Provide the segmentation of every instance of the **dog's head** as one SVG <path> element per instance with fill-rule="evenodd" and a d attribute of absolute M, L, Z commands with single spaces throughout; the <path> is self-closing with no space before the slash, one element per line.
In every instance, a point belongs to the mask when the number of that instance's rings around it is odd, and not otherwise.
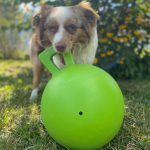
<path fill-rule="evenodd" d="M 98 16 L 92 8 L 91 9 L 90 3 L 86 2 L 82 2 L 77 5 L 69 7 L 53 7 L 46 5 L 42 6 L 41 11 L 37 14 L 35 15 L 33 19 L 33 23 L 35 27 L 35 29 L 39 36 L 39 40 L 41 44 L 43 47 L 47 47 L 50 42 L 53 46 L 57 52 L 65 52 L 68 50 L 74 50 L 74 47 L 79 46 L 82 48 L 85 46 L 86 47 L 89 42 L 92 35 L 93 31 L 96 27 Z"/>

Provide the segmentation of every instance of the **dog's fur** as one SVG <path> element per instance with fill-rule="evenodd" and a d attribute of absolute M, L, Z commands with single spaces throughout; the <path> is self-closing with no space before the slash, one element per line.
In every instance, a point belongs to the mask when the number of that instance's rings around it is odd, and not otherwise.
<path fill-rule="evenodd" d="M 31 41 L 31 54 L 30 54 L 33 65 L 33 91 L 32 91 L 30 99 L 34 99 L 37 97 L 38 91 L 38 87 L 40 82 L 40 78 L 43 71 L 43 67 L 38 58 L 38 55 L 40 51 L 51 45 L 52 45 L 58 54 L 58 55 L 54 56 L 54 60 L 55 64 L 59 67 L 63 66 L 62 60 L 60 57 L 59 53 L 63 53 L 68 51 L 68 50 L 72 52 L 74 59 L 76 63 L 85 63 L 92 64 L 96 51 L 98 42 L 97 35 L 97 31 L 96 29 L 98 16 L 92 8 L 91 9 L 90 3 L 86 2 L 82 2 L 77 5 L 68 7 L 53 7 L 46 5 L 42 6 L 41 11 L 34 16 L 33 19 L 33 25 L 35 29 L 35 31 L 33 34 Z"/>

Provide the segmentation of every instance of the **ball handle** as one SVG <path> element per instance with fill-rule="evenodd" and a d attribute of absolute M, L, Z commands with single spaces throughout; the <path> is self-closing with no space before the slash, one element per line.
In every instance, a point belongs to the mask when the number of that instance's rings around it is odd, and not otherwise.
<path fill-rule="evenodd" d="M 57 75 L 55 74 L 59 73 L 60 69 L 55 65 L 52 58 L 53 58 L 53 56 L 57 54 L 54 50 L 53 47 L 49 47 L 47 48 L 42 52 L 39 54 L 39 58 L 42 64 L 47 68 L 50 73 L 52 73 L 52 75 Z M 65 66 L 63 67 L 66 67 L 70 65 L 73 65 L 74 63 L 72 54 L 69 52 L 65 53 L 64 52 L 63 57 L 65 62 Z"/>

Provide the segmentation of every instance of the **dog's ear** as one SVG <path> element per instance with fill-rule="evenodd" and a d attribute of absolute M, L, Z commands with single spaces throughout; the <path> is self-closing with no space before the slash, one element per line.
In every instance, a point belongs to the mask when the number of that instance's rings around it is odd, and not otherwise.
<path fill-rule="evenodd" d="M 40 25 L 40 22 L 43 22 L 45 19 L 50 13 L 52 9 L 52 6 L 47 5 L 43 5 L 41 8 L 40 12 L 34 15 L 33 18 L 33 22 L 32 20 L 33 27 L 36 27 Z"/>
<path fill-rule="evenodd" d="M 33 18 L 32 23 L 33 27 L 35 27 L 39 25 L 40 23 L 41 18 L 41 14 L 39 13 L 38 13 L 34 15 Z"/>
<path fill-rule="evenodd" d="M 88 21 L 91 25 L 97 24 L 96 23 L 99 18 L 99 16 L 93 8 L 92 8 L 90 3 L 85 1 L 83 1 L 77 5 L 81 8 L 82 8 L 84 15 L 84 16 Z"/>
<path fill-rule="evenodd" d="M 43 5 L 41 8 L 41 17 L 43 18 L 47 17 L 50 13 L 53 7 L 49 5 Z"/>

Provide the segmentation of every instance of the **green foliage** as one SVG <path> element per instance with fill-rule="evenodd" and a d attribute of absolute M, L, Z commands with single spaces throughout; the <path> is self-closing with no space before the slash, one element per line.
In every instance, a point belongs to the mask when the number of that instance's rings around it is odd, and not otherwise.
<path fill-rule="evenodd" d="M 150 30 L 149 25 L 150 27 L 149 13 L 147 7 L 150 7 L 150 3 L 145 3 L 133 0 L 127 0 L 129 1 L 122 0 L 118 1 L 114 0 L 109 1 L 101 0 L 101 1 L 97 7 L 100 8 L 100 16 L 101 18 L 98 25 L 99 44 L 99 48 L 96 61 L 98 65 L 105 69 L 115 76 L 120 77 L 128 78 L 133 77 L 137 77 L 137 71 L 140 76 L 145 76 L 145 73 L 150 74 L 150 71 L 148 67 L 146 68 L 149 64 L 148 58 L 150 55 L 149 51 L 146 51 L 147 55 L 143 56 L 143 51 L 145 51 L 146 46 L 148 46 L 150 38 Z"/>
<path fill-rule="evenodd" d="M 28 56 L 24 53 L 26 52 L 19 51 L 21 52 L 18 52 L 18 48 L 21 40 L 20 41 L 19 33 L 20 31 L 29 29 L 31 27 L 30 24 L 29 17 L 26 19 L 22 12 L 19 10 L 19 6 L 16 2 L 15 0 L 5 0 L 7 1 L 0 0 L 0 59 L 10 59 L 10 58 L 15 59 L 19 59 L 23 58 L 24 59 Z"/>
<path fill-rule="evenodd" d="M 12 30 L 16 28 L 19 30 L 26 30 L 30 28 L 31 27 L 30 24 L 30 18 L 26 15 L 28 14 L 25 14 L 20 11 L 19 10 L 19 5 L 16 0 L 5 0 L 7 1 L 0 0 L 0 19 L 1 17 L 0 22 L 0 30 L 3 30 L 12 29 Z"/>

